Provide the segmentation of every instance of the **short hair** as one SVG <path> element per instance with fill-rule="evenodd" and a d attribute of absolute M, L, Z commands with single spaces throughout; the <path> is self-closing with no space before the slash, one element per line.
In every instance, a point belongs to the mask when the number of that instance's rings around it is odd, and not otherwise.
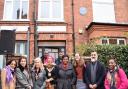
<path fill-rule="evenodd" d="M 66 57 L 68 57 L 69 60 L 69 56 L 66 54 L 62 56 L 62 60 Z"/>
<path fill-rule="evenodd" d="M 112 56 L 110 57 L 109 58 L 108 63 L 109 61 L 110 60 L 114 60 L 115 63 L 118 64 L 116 57 Z"/>

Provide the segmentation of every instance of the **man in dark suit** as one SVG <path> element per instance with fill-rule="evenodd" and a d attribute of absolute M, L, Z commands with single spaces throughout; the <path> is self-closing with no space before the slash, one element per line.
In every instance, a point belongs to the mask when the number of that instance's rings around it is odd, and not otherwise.
<path fill-rule="evenodd" d="M 88 64 L 87 65 L 85 69 L 84 79 L 88 87 L 88 89 L 105 89 L 104 85 L 105 73 L 105 68 L 103 64 L 98 61 L 98 56 L 97 52 L 93 51 L 95 52 L 91 52 L 91 62 Z"/>

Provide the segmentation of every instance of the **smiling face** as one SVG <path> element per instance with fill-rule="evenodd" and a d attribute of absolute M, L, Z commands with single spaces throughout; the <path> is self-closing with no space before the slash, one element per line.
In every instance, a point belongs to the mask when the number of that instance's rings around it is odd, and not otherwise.
<path fill-rule="evenodd" d="M 53 58 L 52 57 L 48 57 L 47 62 L 50 66 L 53 62 Z"/>
<path fill-rule="evenodd" d="M 108 62 L 109 69 L 114 70 L 116 65 L 116 63 L 114 59 L 110 59 Z"/>
<path fill-rule="evenodd" d="M 26 64 L 27 63 L 25 58 L 22 58 L 20 62 L 20 65 L 25 68 Z"/>
<path fill-rule="evenodd" d="M 97 52 L 91 52 L 91 61 L 93 62 L 97 61 L 98 57 L 98 56 Z"/>
<path fill-rule="evenodd" d="M 10 66 L 13 70 L 16 66 L 16 61 L 13 60 L 10 65 Z"/>
<path fill-rule="evenodd" d="M 41 61 L 39 60 L 35 60 L 34 63 L 36 68 L 40 68 L 41 64 Z"/>
<path fill-rule="evenodd" d="M 75 56 L 75 60 L 80 60 L 80 56 L 79 53 L 76 53 Z"/>
<path fill-rule="evenodd" d="M 66 64 L 64 65 L 68 64 L 69 60 L 69 58 L 68 57 L 64 57 L 63 60 L 63 64 Z"/>

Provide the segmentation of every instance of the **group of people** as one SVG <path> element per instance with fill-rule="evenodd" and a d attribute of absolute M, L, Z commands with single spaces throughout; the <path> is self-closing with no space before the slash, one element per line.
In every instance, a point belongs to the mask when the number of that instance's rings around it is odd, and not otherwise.
<path fill-rule="evenodd" d="M 20 59 L 18 61 L 18 66 L 16 60 L 11 60 L 8 62 L 6 67 L 2 69 L 1 74 L 1 79 L 2 89 L 128 89 L 128 80 L 126 75 L 123 69 L 117 65 L 117 63 L 115 59 L 114 58 L 110 58 L 108 61 L 108 65 L 107 69 L 98 59 L 98 55 L 97 52 L 91 52 L 91 59 L 89 63 L 86 63 L 84 59 L 77 53 L 75 55 L 75 59 L 72 63 L 69 59 L 69 56 L 64 54 L 61 51 L 59 54 L 59 58 L 55 60 L 53 57 L 48 55 L 48 53 L 45 53 L 40 59 L 39 57 L 34 59 L 34 63 L 32 67 L 28 67 L 26 57 L 20 57 Z"/>

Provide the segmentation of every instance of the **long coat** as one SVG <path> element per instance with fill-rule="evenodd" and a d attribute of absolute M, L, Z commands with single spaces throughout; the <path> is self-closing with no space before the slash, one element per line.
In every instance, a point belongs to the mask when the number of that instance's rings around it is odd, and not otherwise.
<path fill-rule="evenodd" d="M 28 71 L 24 70 L 25 71 L 22 71 L 18 68 L 16 68 L 16 89 L 29 89 L 30 86 L 32 86 L 31 78 L 30 77 Z"/>
<path fill-rule="evenodd" d="M 105 89 L 104 85 L 105 75 L 105 68 L 103 64 L 98 61 L 97 60 L 96 73 L 96 80 L 95 84 L 97 84 L 97 88 L 95 89 Z M 88 87 L 88 89 L 90 89 L 89 86 L 89 84 L 92 84 L 91 79 L 91 63 L 87 64 L 87 65 L 85 69 L 85 70 L 84 74 L 85 72 L 84 76 L 84 80 L 86 83 Z"/>
<path fill-rule="evenodd" d="M 13 81 L 12 79 L 8 85 L 6 82 L 6 69 L 2 69 L 1 73 L 1 77 L 2 89 L 15 89 L 15 77 L 13 77 Z"/>
<path fill-rule="evenodd" d="M 33 89 L 45 89 L 45 85 L 46 83 L 45 82 L 46 78 L 46 74 L 45 70 L 41 69 L 38 75 L 38 79 L 35 78 L 36 74 L 35 70 L 33 68 L 31 72 L 33 84 Z"/>
<path fill-rule="evenodd" d="M 57 83 L 57 89 L 72 89 L 72 85 L 74 84 L 76 80 L 76 76 L 73 65 L 69 63 L 67 69 L 65 69 L 63 68 L 63 64 L 60 64 L 59 67 L 59 71 L 58 76 L 59 74 L 58 78 Z"/>

